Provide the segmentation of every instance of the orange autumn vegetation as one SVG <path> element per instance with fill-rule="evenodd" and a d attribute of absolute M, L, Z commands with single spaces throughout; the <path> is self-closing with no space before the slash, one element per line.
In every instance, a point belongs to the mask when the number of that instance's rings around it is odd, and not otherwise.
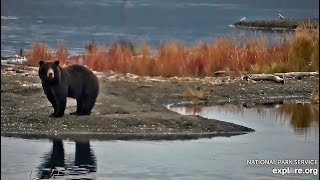
<path fill-rule="evenodd" d="M 54 51 L 49 48 L 46 44 L 42 44 L 38 43 L 33 45 L 31 50 L 28 54 L 27 56 L 28 60 L 28 65 L 33 66 L 38 66 L 38 62 L 41 60 L 47 60 L 45 61 L 54 60 L 58 60 L 63 64 L 65 64 L 69 56 L 69 53 L 67 49 L 63 43 L 60 43 L 57 50 Z"/>
<path fill-rule="evenodd" d="M 246 39 L 241 39 L 234 37 L 221 37 L 211 43 L 200 42 L 188 47 L 181 43 L 175 42 L 163 43 L 155 53 L 151 53 L 151 48 L 146 44 L 140 45 L 134 52 L 129 48 L 118 45 L 111 48 L 92 44 L 88 45 L 82 56 L 82 63 L 93 70 L 100 71 L 112 70 L 119 73 L 131 73 L 139 75 L 160 76 L 212 76 L 214 72 L 222 70 L 227 71 L 233 71 L 239 73 L 250 72 L 263 73 L 298 71 L 319 71 L 319 28 L 315 29 L 307 29 L 302 27 L 297 29 L 294 33 L 290 33 L 283 36 L 270 44 L 267 38 L 261 35 Z M 52 50 L 45 44 L 34 44 L 27 57 L 29 66 L 38 66 L 39 60 L 60 60 L 61 64 L 67 64 L 78 63 L 77 59 L 81 56 L 70 56 L 66 46 L 61 43 L 57 50 Z"/>

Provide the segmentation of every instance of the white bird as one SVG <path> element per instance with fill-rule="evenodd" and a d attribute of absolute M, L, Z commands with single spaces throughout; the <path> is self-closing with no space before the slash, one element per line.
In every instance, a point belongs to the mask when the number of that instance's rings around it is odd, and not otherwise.
<path fill-rule="evenodd" d="M 280 19 L 285 19 L 285 17 L 283 15 L 279 14 L 278 15 Z"/>
<path fill-rule="evenodd" d="M 244 17 L 240 19 L 240 23 L 241 22 L 246 20 L 246 17 Z"/>

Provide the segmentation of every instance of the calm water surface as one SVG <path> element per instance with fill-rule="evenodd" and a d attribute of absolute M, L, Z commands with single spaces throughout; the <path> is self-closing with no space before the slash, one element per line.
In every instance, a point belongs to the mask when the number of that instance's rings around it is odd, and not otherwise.
<path fill-rule="evenodd" d="M 95 141 L 85 142 L 37 140 L 30 140 L 1 137 L 1 178 L 14 180 L 30 178 L 30 172 L 32 177 L 39 176 L 39 172 L 43 172 L 50 167 L 65 166 L 70 168 L 84 164 L 91 169 L 88 173 L 77 177 L 86 175 L 93 179 L 224 179 L 280 179 L 318 179 L 320 175 L 272 175 L 272 168 L 284 168 L 288 167 L 305 168 L 315 168 L 319 169 L 319 165 L 304 166 L 284 165 L 247 165 L 247 160 L 264 159 L 270 160 L 303 159 L 319 160 L 319 106 L 312 106 L 308 104 L 289 105 L 291 104 L 269 108 L 265 107 L 247 109 L 237 105 L 229 105 L 205 107 L 201 106 L 189 107 L 176 107 L 171 110 L 184 114 L 198 114 L 205 117 L 228 121 L 254 128 L 256 132 L 244 135 L 229 137 L 217 137 L 209 139 L 182 141 Z"/>
<path fill-rule="evenodd" d="M 94 40 L 99 44 L 108 44 L 115 41 L 120 37 L 124 37 L 136 43 L 147 42 L 153 46 L 157 46 L 164 41 L 178 40 L 189 44 L 198 41 L 210 41 L 221 35 L 232 34 L 238 34 L 242 31 L 229 26 L 245 16 L 250 20 L 278 19 L 278 12 L 289 18 L 310 18 L 319 16 L 319 1 L 317 0 L 240 0 L 201 0 L 197 1 L 191 0 L 99 0 L 92 1 L 88 0 L 74 0 L 70 1 L 60 0 L 43 0 L 39 1 L 31 0 L 1 0 L 1 56 L 12 55 L 17 54 L 17 49 L 22 48 L 30 49 L 30 44 L 36 42 L 43 42 L 47 43 L 52 47 L 56 47 L 59 41 L 63 40 L 72 51 L 74 53 L 82 52 L 85 45 L 89 41 Z"/>

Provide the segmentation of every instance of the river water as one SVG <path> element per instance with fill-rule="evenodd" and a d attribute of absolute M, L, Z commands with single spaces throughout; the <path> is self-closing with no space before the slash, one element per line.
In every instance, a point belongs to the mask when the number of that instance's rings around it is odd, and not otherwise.
<path fill-rule="evenodd" d="M 319 0 L 309 0 L 305 1 L 297 0 L 207 0 L 160 0 L 97 0 L 93 1 L 87 0 L 74 0 L 70 1 L 60 0 L 53 1 L 49 0 L 33 1 L 35 0 L 1 0 L 1 56 L 7 56 L 17 54 L 19 48 L 30 49 L 32 43 L 39 42 L 47 43 L 54 48 L 57 46 L 58 42 L 63 40 L 72 53 L 77 53 L 82 52 L 87 42 L 94 40 L 99 44 L 110 44 L 121 37 L 132 41 L 137 44 L 144 42 L 156 47 L 162 42 L 176 40 L 189 44 L 199 41 L 210 41 L 222 35 L 226 35 L 235 34 L 239 35 L 241 31 L 230 26 L 244 16 L 249 20 L 260 20 L 277 19 L 279 13 L 288 18 L 313 18 L 319 16 Z"/>
<path fill-rule="evenodd" d="M 231 137 L 215 137 L 211 139 L 205 139 L 182 141 L 178 140 L 172 141 L 103 141 L 77 142 L 66 140 L 35 140 L 1 137 L 1 178 L 9 180 L 27 179 L 37 177 L 39 173 L 51 167 L 63 166 L 68 167 L 78 166 L 82 164 L 92 167 L 89 173 L 76 176 L 77 177 L 89 177 L 93 179 L 238 179 L 242 180 L 253 179 L 318 179 L 319 161 L 319 106 L 312 106 L 308 104 L 290 104 L 273 107 L 245 108 L 239 105 L 177 107 L 173 107 L 172 110 L 183 114 L 196 114 L 206 117 L 232 122 L 254 128 L 257 132 Z M 311 174 L 297 175 L 287 174 L 283 176 L 279 174 L 272 174 L 272 168 L 293 168 L 312 169 Z M 290 165 L 279 164 L 277 160 L 317 160 L 317 165 Z M 272 160 L 276 163 L 269 165 L 261 164 L 254 165 L 247 162 L 249 160 Z"/>

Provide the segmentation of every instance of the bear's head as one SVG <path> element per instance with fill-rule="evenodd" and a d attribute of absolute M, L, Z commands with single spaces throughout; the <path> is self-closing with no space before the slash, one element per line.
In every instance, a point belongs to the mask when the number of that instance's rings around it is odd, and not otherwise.
<path fill-rule="evenodd" d="M 44 82 L 52 84 L 59 82 L 61 78 L 61 68 L 59 65 L 59 61 L 49 62 L 39 61 L 39 69 L 38 74 L 42 82 Z"/>

